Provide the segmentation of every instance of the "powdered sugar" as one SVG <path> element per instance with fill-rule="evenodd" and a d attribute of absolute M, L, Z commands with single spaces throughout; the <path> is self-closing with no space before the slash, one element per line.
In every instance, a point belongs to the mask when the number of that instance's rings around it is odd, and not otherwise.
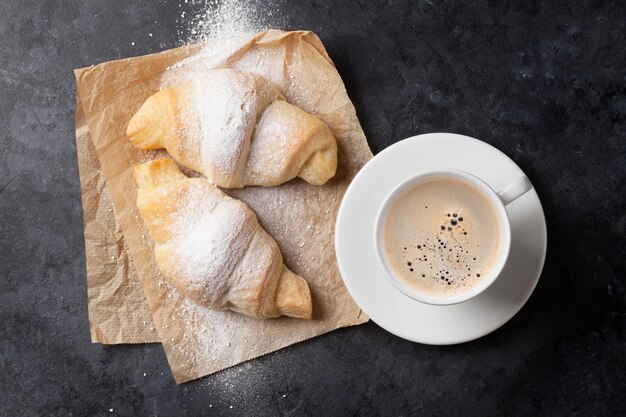
<path fill-rule="evenodd" d="M 225 60 L 232 55 L 233 47 L 241 42 L 241 38 L 265 29 L 285 27 L 285 21 L 280 12 L 280 7 L 275 0 L 260 2 L 248 0 L 186 0 L 178 5 L 181 9 L 178 31 L 182 43 L 188 44 L 197 43 L 202 43 L 200 50 L 195 54 L 171 66 L 164 76 L 161 87 L 189 82 L 199 74 L 209 69 L 226 66 Z M 171 71 L 186 66 L 186 71 L 171 73 Z M 263 54 L 259 54 L 259 60 L 262 61 Z"/>
<path fill-rule="evenodd" d="M 200 149 L 204 174 L 216 184 L 228 187 L 242 186 L 242 177 L 249 151 L 251 137 L 259 114 L 264 110 L 266 106 L 280 96 L 278 89 L 261 79 L 236 70 L 218 69 L 200 76 L 194 83 L 194 97 L 193 104 L 197 109 L 202 132 L 202 137 Z"/>
<path fill-rule="evenodd" d="M 255 221 L 251 212 L 241 203 L 228 197 L 202 180 L 198 179 L 188 182 L 177 203 L 175 233 L 169 243 L 175 262 L 172 267 L 175 274 L 184 278 L 184 287 L 186 293 L 216 309 L 228 308 L 228 301 L 225 296 L 232 284 L 231 277 L 241 261 L 253 236 L 254 228 L 250 227 Z"/>
<path fill-rule="evenodd" d="M 279 13 L 279 7 L 267 2 L 257 2 L 249 0 L 184 0 L 184 4 L 179 4 L 181 8 L 178 33 L 185 43 L 196 43 L 212 38 L 226 38 L 247 33 L 255 32 L 272 27 L 284 27 L 284 19 Z"/>
<path fill-rule="evenodd" d="M 204 174 L 212 181 L 220 185 L 227 185 L 236 180 L 238 168 L 240 161 L 247 153 L 246 146 L 255 125 L 249 119 L 250 115 L 243 111 L 243 105 L 232 92 L 232 80 L 222 71 L 215 71 L 209 76 L 194 81 L 194 95 L 193 104 L 196 108 L 199 116 L 202 137 L 200 151 Z"/>

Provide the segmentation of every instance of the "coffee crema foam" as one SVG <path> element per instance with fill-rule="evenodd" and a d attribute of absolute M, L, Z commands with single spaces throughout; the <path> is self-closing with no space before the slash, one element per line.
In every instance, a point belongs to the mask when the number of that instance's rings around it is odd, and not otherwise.
<path fill-rule="evenodd" d="M 396 277 L 410 288 L 432 296 L 451 296 L 467 291 L 478 284 L 496 264 L 499 256 L 501 233 L 498 213 L 492 202 L 474 185 L 464 180 L 444 177 L 435 179 L 416 185 L 399 196 L 392 203 L 383 222 L 383 253 L 390 268 Z"/>

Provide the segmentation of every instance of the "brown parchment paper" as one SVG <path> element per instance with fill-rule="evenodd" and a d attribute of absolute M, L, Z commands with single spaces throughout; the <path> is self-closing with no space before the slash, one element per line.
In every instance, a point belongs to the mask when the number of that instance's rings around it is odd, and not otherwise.
<path fill-rule="evenodd" d="M 76 70 L 77 90 L 115 209 L 175 379 L 180 384 L 338 328 L 362 323 L 368 320 L 353 301 L 343 285 L 336 262 L 333 243 L 336 212 L 346 188 L 356 173 L 372 156 L 340 77 L 317 36 L 310 32 L 285 32 L 272 30 L 231 40 L 214 40 L 204 45 L 201 53 L 181 64 L 181 60 L 199 51 L 198 46 L 187 46 L 152 55 L 109 62 L 93 67 Z M 288 318 L 260 320 L 229 312 L 208 310 L 185 299 L 162 278 L 154 261 L 152 241 L 143 226 L 135 206 L 136 188 L 130 170 L 136 164 L 164 154 L 160 152 L 135 150 L 124 135 L 127 123 L 143 102 L 164 84 L 183 80 L 196 72 L 198 66 L 213 67 L 237 67 L 265 76 L 278 84 L 287 100 L 318 116 L 331 127 L 339 144 L 339 167 L 337 176 L 322 187 L 315 187 L 297 179 L 277 187 L 251 187 L 227 192 L 247 203 L 257 214 L 262 225 L 278 242 L 287 266 L 307 279 L 311 288 L 314 306 L 314 320 L 307 321 Z"/>
<path fill-rule="evenodd" d="M 76 135 L 77 155 L 82 195 L 86 256 L 88 307 L 91 339 L 93 343 L 113 344 L 158 342 L 159 338 L 133 262 L 128 253 L 128 248 L 124 241 L 121 227 L 115 215 L 113 204 L 103 176 L 100 171 L 100 163 L 85 120 L 82 104 L 77 97 L 76 116 Z"/>

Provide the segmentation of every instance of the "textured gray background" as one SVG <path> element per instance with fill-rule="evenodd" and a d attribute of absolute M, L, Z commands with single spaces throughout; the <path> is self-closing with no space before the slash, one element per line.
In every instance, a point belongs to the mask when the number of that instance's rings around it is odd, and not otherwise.
<path fill-rule="evenodd" d="M 90 344 L 87 318 L 82 212 L 74 140 L 74 68 L 178 46 L 188 33 L 180 11 L 193 12 L 195 6 L 177 1 L 3 1 L 0 5 L 0 415 L 146 415 L 171 416 L 212 415 L 292 416 L 317 415 L 529 415 L 624 415 L 626 408 L 625 196 L 626 164 L 626 7 L 623 2 L 566 2 L 424 1 L 374 2 L 298 1 L 270 2 L 275 26 L 316 30 L 343 77 L 374 153 L 407 136 L 436 131 L 464 133 L 491 143 L 513 158 L 535 183 L 546 212 L 550 239 L 546 268 L 534 295 L 520 313 L 503 328 L 477 341 L 445 348 L 412 344 L 388 334 L 373 323 L 328 334 L 181 387 L 175 385 L 160 345 L 106 347 Z"/>

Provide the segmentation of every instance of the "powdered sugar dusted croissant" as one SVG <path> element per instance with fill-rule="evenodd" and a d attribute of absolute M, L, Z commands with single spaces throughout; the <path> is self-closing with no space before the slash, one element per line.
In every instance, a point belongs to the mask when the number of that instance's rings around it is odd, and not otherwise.
<path fill-rule="evenodd" d="M 284 266 L 281 253 L 276 242 L 260 225 L 254 212 L 244 203 L 228 196 L 203 178 L 187 178 L 171 159 L 158 159 L 134 167 L 133 174 L 138 185 L 137 206 L 145 224 L 155 243 L 155 257 L 159 268 L 164 277 L 182 293 L 211 309 L 222 310 L 227 309 L 258 318 L 271 318 L 283 315 L 300 318 L 311 318 L 312 312 L 311 296 L 307 282 Z"/>
<path fill-rule="evenodd" d="M 274 186 L 298 177 L 314 185 L 322 185 L 336 174 L 337 162 L 337 143 L 329 127 L 318 118 L 285 101 L 277 86 L 262 77 L 239 70 L 225 68 L 208 71 L 195 79 L 192 83 L 166 88 L 149 97 L 129 122 L 126 134 L 134 146 L 141 149 L 165 148 L 178 162 L 203 174 L 214 184 L 228 188 L 238 188 L 251 185 Z"/>

